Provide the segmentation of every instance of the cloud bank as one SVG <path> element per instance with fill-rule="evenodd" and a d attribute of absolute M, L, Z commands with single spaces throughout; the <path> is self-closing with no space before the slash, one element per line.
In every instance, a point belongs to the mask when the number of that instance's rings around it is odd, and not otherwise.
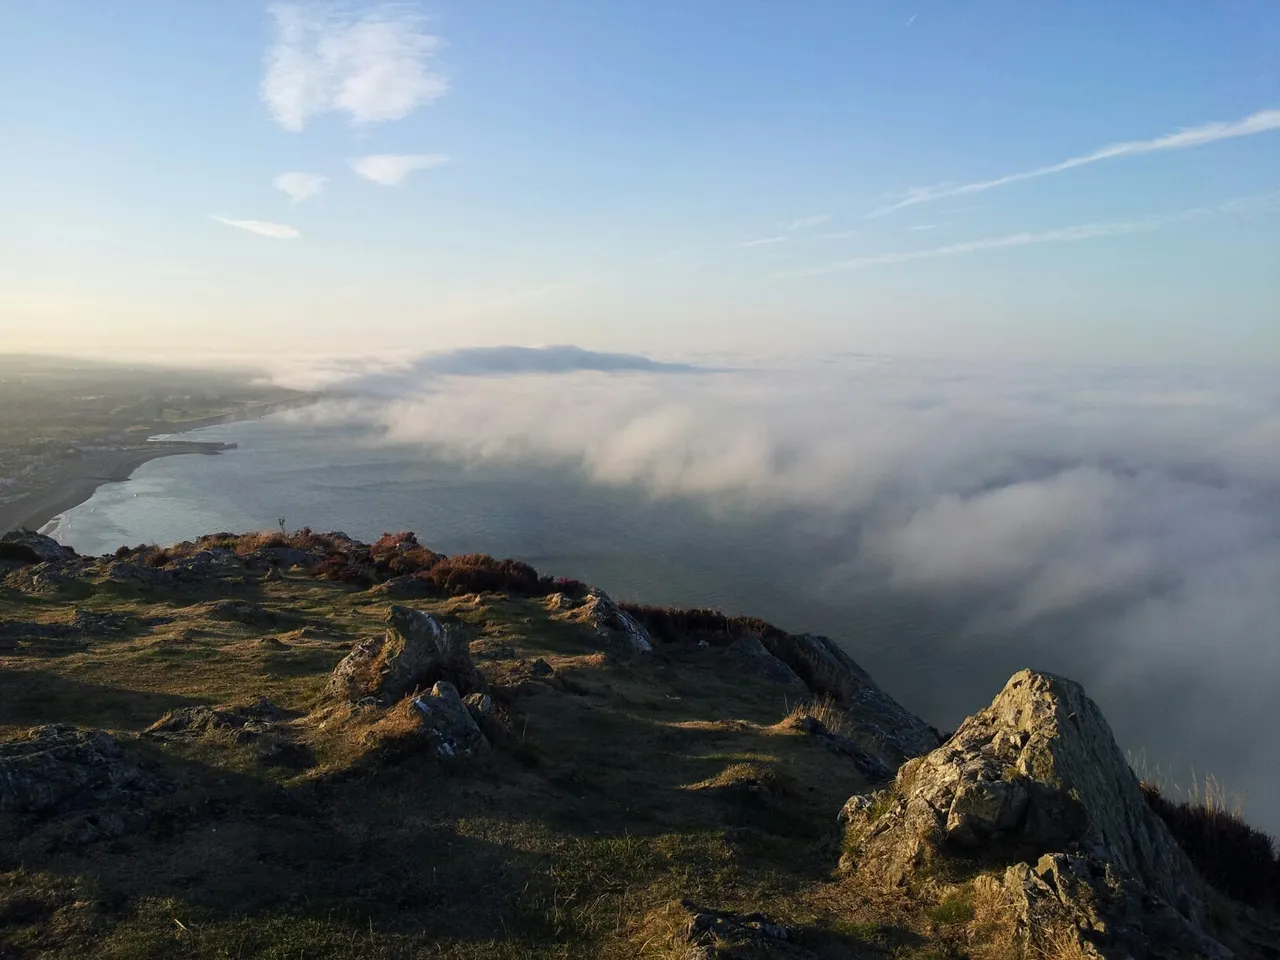
<path fill-rule="evenodd" d="M 949 198 L 979 193 L 1022 181 L 1043 177 L 1115 158 L 1196 147 L 1224 140 L 1280 130 L 1280 109 L 1261 110 L 1238 121 L 1216 121 L 1146 140 L 1133 140 L 1111 144 L 1088 153 L 1070 158 L 1060 162 L 987 180 L 960 184 L 945 184 L 911 189 L 892 201 L 873 210 L 867 217 L 879 217 L 905 208 Z"/>
<path fill-rule="evenodd" d="M 444 76 L 428 67 L 442 44 L 439 38 L 424 31 L 424 18 L 408 4 L 383 4 L 356 14 L 343 5 L 319 3 L 282 3 L 271 7 L 278 35 L 268 54 L 260 94 L 275 121 L 286 130 L 299 133 L 314 116 L 334 111 L 346 114 L 353 123 L 365 124 L 402 119 L 418 107 L 446 95 L 448 83 Z"/>
<path fill-rule="evenodd" d="M 1250 810 L 1262 822 L 1280 826 L 1280 774 L 1270 762 L 1280 725 L 1270 704 L 1280 673 L 1276 652 L 1280 636 L 1280 389 L 1270 372 L 929 363 L 869 357 L 831 357 L 800 365 L 660 375 L 641 361 L 558 348 L 549 352 L 504 349 L 436 355 L 381 377 L 352 381 L 368 395 L 320 412 L 381 443 L 420 446 L 453 463 L 566 470 L 589 482 L 703 506 L 712 513 L 757 518 L 761 530 L 793 525 L 822 561 L 820 582 L 804 584 L 809 602 L 851 609 L 897 597 L 906 609 L 946 610 L 950 627 L 934 652 L 938 663 L 964 664 L 1000 648 L 1004 676 L 1026 665 L 1059 670 L 1084 680 L 1128 746 L 1160 747 L 1182 767 L 1212 761 L 1219 775 L 1254 797 Z M 956 684 L 937 677 L 937 704 L 956 704 Z M 991 691 L 970 691 L 960 703 L 970 710 Z M 925 663 L 900 667 L 918 678 L 931 668 Z"/>

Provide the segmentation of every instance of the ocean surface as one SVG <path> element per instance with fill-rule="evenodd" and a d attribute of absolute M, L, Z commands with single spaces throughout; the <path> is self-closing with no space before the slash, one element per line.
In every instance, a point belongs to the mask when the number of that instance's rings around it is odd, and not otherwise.
<path fill-rule="evenodd" d="M 1062 618 L 1011 633 L 975 627 L 971 609 L 860 583 L 845 561 L 856 546 L 857 525 L 795 510 L 761 514 L 678 498 L 654 498 L 640 490 L 596 483 L 563 469 L 486 464 L 473 467 L 436 459 L 422 446 L 372 444 L 359 430 L 275 418 L 213 427 L 183 435 L 183 439 L 233 441 L 238 448 L 217 456 L 175 456 L 147 462 L 127 482 L 104 485 L 90 500 L 57 519 L 53 534 L 87 555 L 110 552 L 121 544 L 172 543 L 214 531 L 274 528 L 282 517 L 289 529 L 340 530 L 365 541 L 387 531 L 411 529 L 430 547 L 443 553 L 482 552 L 525 560 L 545 573 L 576 577 L 600 586 L 617 599 L 705 607 L 763 617 L 792 632 L 813 631 L 833 637 L 904 705 L 945 731 L 988 702 L 1014 671 L 1029 666 L 1065 674 L 1083 682 L 1102 707 L 1124 748 L 1185 783 L 1191 771 L 1209 770 L 1250 797 L 1249 814 L 1273 830 L 1280 826 L 1280 807 L 1269 791 L 1275 775 L 1229 749 L 1238 732 L 1215 731 L 1198 716 L 1179 716 L 1176 703 L 1192 678 L 1153 671 L 1138 684 L 1116 683 L 1105 640 Z"/>

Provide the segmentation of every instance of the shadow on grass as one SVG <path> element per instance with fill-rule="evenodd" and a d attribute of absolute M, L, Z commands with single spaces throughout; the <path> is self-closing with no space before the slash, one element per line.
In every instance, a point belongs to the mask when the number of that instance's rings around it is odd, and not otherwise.
<path fill-rule="evenodd" d="M 122 730 L 142 730 L 168 711 L 208 702 L 202 699 L 175 694 L 138 691 L 66 678 L 52 671 L 36 669 L 0 670 L 0 726 L 27 727 L 54 722 Z"/>

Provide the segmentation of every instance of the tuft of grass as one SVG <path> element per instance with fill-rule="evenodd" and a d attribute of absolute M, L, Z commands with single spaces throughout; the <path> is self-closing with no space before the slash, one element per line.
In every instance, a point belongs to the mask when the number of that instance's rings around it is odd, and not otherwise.
<path fill-rule="evenodd" d="M 821 723 L 830 732 L 848 738 L 850 732 L 847 712 L 830 696 L 825 695 L 795 704 L 781 722 L 787 726 L 794 726 L 808 716 Z"/>
<path fill-rule="evenodd" d="M 942 925 L 952 925 L 968 923 L 975 917 L 975 909 L 971 891 L 964 890 L 950 893 L 939 903 L 928 910 L 927 915 L 934 923 Z"/>

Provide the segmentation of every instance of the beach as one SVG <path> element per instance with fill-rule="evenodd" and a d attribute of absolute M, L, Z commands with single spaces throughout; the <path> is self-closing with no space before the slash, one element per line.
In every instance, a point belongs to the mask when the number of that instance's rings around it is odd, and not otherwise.
<path fill-rule="evenodd" d="M 88 500 L 101 484 L 128 480 L 133 471 L 146 462 L 162 457 L 187 454 L 214 455 L 225 448 L 223 443 L 185 442 L 153 442 L 143 446 L 85 454 L 67 462 L 66 469 L 56 480 L 45 484 L 10 503 L 0 504 L 0 531 L 20 528 L 41 529 L 60 514 Z"/>
<path fill-rule="evenodd" d="M 141 442 L 117 438 L 98 442 L 101 449 L 81 447 L 50 471 L 51 476 L 38 483 L 24 495 L 0 505 L 0 532 L 21 528 L 42 530 L 63 513 L 88 500 L 102 484 L 127 481 L 137 468 L 153 459 L 182 455 L 215 455 L 234 446 L 212 441 L 150 440 Z M 221 424 L 256 419 L 315 400 L 309 397 L 301 400 L 249 404 L 241 410 L 184 421 L 169 425 L 156 424 L 153 428 L 155 435 L 168 436 Z"/>

